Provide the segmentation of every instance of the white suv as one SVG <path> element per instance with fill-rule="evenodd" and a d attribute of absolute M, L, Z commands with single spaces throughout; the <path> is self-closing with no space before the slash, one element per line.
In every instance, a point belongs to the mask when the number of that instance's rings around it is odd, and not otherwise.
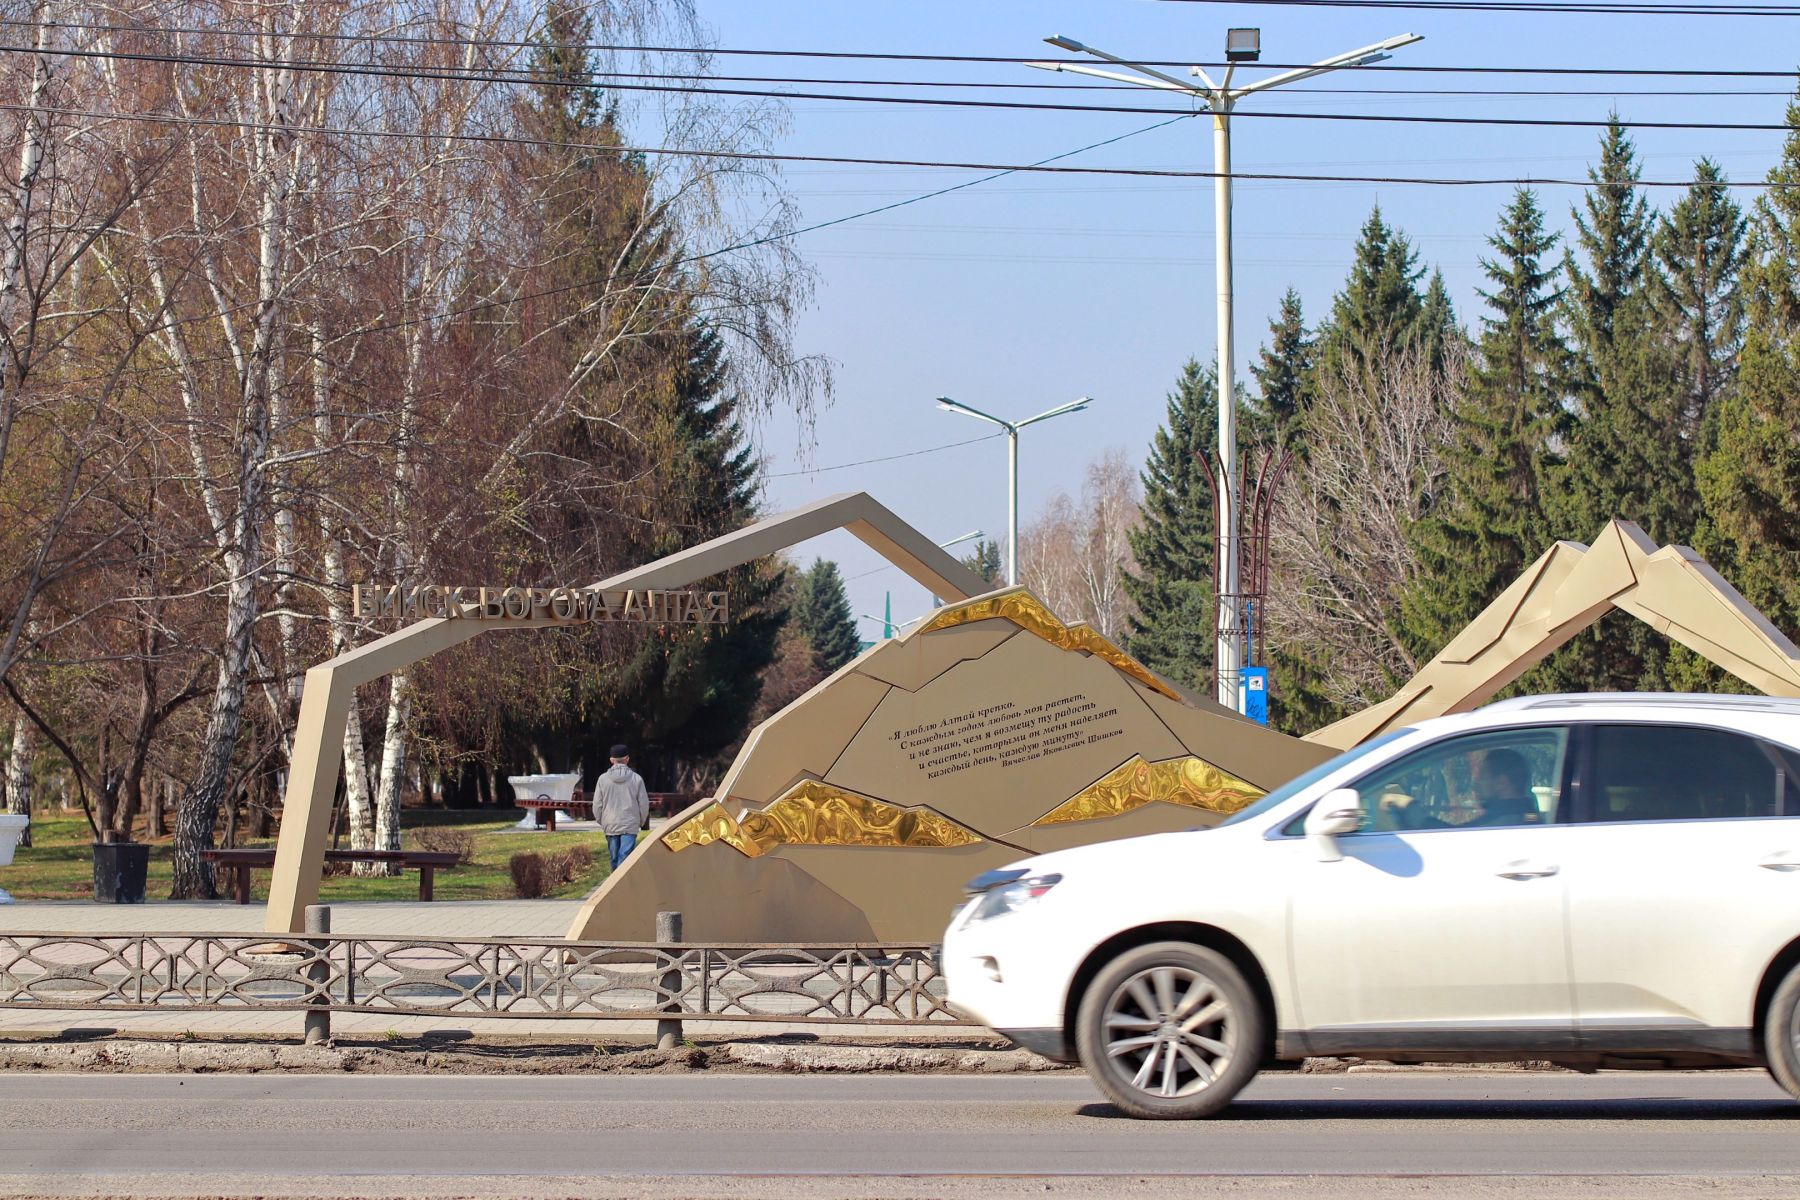
<path fill-rule="evenodd" d="M 1306 773 L 1215 828 L 1137 838 L 1042 855 L 974 879 L 946 934 L 943 955 L 954 1006 L 1049 1058 L 1080 1061 L 1108 1098 L 1134 1117 L 1191 1118 L 1218 1112 L 1265 1064 L 1315 1055 L 1353 1055 L 1401 1061 L 1549 1060 L 1581 1068 L 1766 1065 L 1783 1087 L 1800 1097 L 1800 701 L 1756 697 L 1625 694 L 1521 698 L 1381 736 Z"/>

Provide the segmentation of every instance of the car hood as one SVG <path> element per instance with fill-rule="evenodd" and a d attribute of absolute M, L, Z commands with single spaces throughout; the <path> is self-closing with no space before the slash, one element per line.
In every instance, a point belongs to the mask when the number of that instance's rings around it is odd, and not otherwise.
<path fill-rule="evenodd" d="M 1059 873 L 1071 879 L 1096 876 L 1124 877 L 1124 873 L 1155 872 L 1164 866 L 1190 872 L 1213 856 L 1226 851 L 1233 837 L 1205 828 L 1147 835 L 1085 845 L 1034 856 L 1008 864 L 1006 869 L 1023 869 L 1032 875 Z"/>

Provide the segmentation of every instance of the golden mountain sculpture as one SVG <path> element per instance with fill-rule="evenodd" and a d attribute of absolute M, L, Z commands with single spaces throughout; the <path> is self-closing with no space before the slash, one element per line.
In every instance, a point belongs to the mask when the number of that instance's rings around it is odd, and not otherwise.
<path fill-rule="evenodd" d="M 591 895 L 569 930 L 575 939 L 636 941 L 650 936 L 657 911 L 683 911 L 687 938 L 704 941 L 933 941 L 968 878 L 1043 850 L 1214 823 L 1330 753 L 1271 731 L 1163 681 L 1087 626 L 1065 624 L 1023 589 L 1007 589 L 947 606 L 907 633 L 879 643 L 754 730 L 713 796 L 680 814 L 649 838 Z"/>
<path fill-rule="evenodd" d="M 1137 755 L 1032 823 L 1036 827 L 1117 816 L 1157 801 L 1229 815 L 1240 810 L 1265 794 L 1265 790 L 1239 779 L 1194 756 L 1154 763 Z"/>
<path fill-rule="evenodd" d="M 809 780 L 800 783 L 765 810 L 750 810 L 736 820 L 720 805 L 714 802 L 664 835 L 663 844 L 673 851 L 720 841 L 753 858 L 783 846 L 834 846 L 940 848 L 974 845 L 982 840 L 978 835 L 926 808 L 902 808 Z"/>

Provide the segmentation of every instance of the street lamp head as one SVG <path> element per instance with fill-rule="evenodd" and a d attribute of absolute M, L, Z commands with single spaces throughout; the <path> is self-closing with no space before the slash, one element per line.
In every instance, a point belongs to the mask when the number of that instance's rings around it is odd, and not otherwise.
<path fill-rule="evenodd" d="M 954 411 L 959 407 L 956 402 L 947 397 L 940 396 L 937 400 L 937 406 L 940 410 L 949 411 Z"/>
<path fill-rule="evenodd" d="M 1086 51 L 1085 45 L 1075 39 L 1062 35 L 1056 35 L 1044 38 L 1046 43 L 1061 49 L 1078 53 Z"/>
<path fill-rule="evenodd" d="M 1233 28 L 1227 30 L 1225 53 L 1226 62 L 1253 62 L 1260 60 L 1260 28 Z"/>

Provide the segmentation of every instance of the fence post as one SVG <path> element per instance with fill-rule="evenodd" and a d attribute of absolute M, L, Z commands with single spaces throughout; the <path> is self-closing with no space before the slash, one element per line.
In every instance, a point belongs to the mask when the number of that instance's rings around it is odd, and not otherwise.
<path fill-rule="evenodd" d="M 305 1014 L 305 1043 L 309 1045 L 328 1043 L 331 1037 L 331 1012 L 328 1007 L 308 1008 Z M 329 952 L 329 942 L 320 940 L 307 943 L 316 957 L 307 967 L 307 976 L 316 988 L 329 988 L 330 970 L 326 957 Z M 307 905 L 304 916 L 304 932 L 309 935 L 329 934 L 331 930 L 330 905 Z"/>
<path fill-rule="evenodd" d="M 683 915 L 678 912 L 658 912 L 656 918 L 656 942 L 673 956 L 680 952 L 668 949 L 682 942 L 683 936 Z M 663 1050 L 674 1050 L 683 1040 L 683 1023 L 678 1019 L 659 1019 L 656 1026 L 657 1048 Z M 683 979 L 683 973 L 677 963 L 661 976 L 661 986 L 670 998 L 662 1005 L 665 1011 L 679 1012 L 681 1008 L 679 996 Z"/>

